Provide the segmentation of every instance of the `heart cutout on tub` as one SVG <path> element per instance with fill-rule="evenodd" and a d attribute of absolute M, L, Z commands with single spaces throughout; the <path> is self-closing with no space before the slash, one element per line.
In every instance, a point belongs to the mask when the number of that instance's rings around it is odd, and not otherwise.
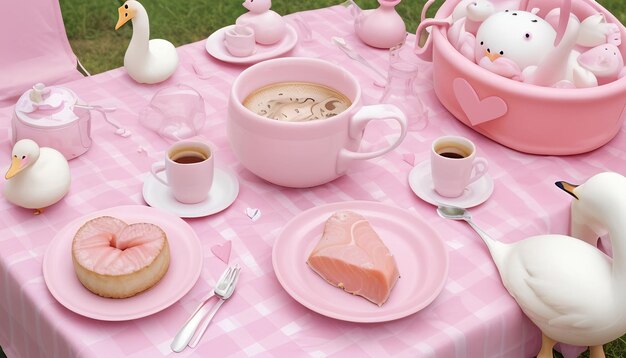
<path fill-rule="evenodd" d="M 456 78 L 453 82 L 453 89 L 457 100 L 472 126 L 475 126 L 501 117 L 507 113 L 508 109 L 506 102 L 502 98 L 495 96 L 488 97 L 481 100 L 476 92 L 469 82 L 462 78 Z"/>

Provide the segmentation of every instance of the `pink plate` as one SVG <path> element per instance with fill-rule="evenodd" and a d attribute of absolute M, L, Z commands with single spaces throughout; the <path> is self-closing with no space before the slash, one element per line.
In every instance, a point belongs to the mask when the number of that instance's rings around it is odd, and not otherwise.
<path fill-rule="evenodd" d="M 56 300 L 68 309 L 78 314 L 95 319 L 109 321 L 122 321 L 144 317 L 160 311 L 175 303 L 193 287 L 201 272 L 203 256 L 199 240 L 192 228 L 181 219 L 175 216 L 147 206 L 132 205 L 114 207 L 88 214 L 69 223 L 57 233 L 48 246 L 43 263 L 43 274 L 47 287 Z M 167 234 L 170 250 L 170 267 L 161 281 L 147 291 L 126 299 L 103 298 L 92 293 L 82 286 L 76 277 L 72 261 L 71 248 L 74 234 L 86 221 L 104 215 L 114 216 L 128 223 L 147 222 L 159 225 Z"/>
<path fill-rule="evenodd" d="M 353 201 L 329 204 L 310 209 L 298 215 L 289 221 L 275 242 L 273 248 L 273 264 L 275 273 L 282 286 L 294 299 L 313 311 L 329 317 L 352 322 L 383 322 L 398 319 L 415 313 L 427 306 L 436 298 L 444 286 L 448 272 L 448 253 L 440 236 L 424 221 L 415 215 L 402 209 L 376 202 L 362 201 Z M 369 220 L 374 229 L 395 256 L 401 276 L 386 303 L 381 308 L 359 296 L 353 296 L 327 283 L 306 264 L 308 256 L 321 237 L 326 220 L 335 212 L 341 210 L 350 210 L 359 213 Z"/>
<path fill-rule="evenodd" d="M 205 46 L 207 52 L 216 59 L 229 63 L 240 64 L 252 64 L 269 59 L 281 56 L 293 49 L 296 45 L 298 40 L 298 35 L 296 30 L 289 24 L 287 24 L 287 32 L 283 39 L 277 43 L 272 45 L 256 45 L 256 52 L 249 56 L 241 57 L 237 57 L 230 54 L 223 43 L 224 39 L 224 32 L 234 25 L 227 26 L 217 30 L 208 37 Z"/>

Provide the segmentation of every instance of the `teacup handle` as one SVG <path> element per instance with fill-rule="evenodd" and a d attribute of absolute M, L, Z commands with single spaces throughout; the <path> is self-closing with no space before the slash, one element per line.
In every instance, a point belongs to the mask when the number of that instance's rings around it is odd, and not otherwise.
<path fill-rule="evenodd" d="M 486 159 L 480 157 L 475 159 L 473 163 L 472 174 L 468 183 L 469 184 L 474 182 L 479 179 L 487 172 L 488 168 L 488 163 Z"/>
<path fill-rule="evenodd" d="M 165 164 L 164 160 L 159 162 L 153 163 L 151 167 L 151 172 L 154 177 L 159 181 L 164 184 L 164 185 L 169 186 L 168 182 L 157 175 L 160 172 L 165 170 Z"/>
<path fill-rule="evenodd" d="M 400 124 L 400 135 L 396 141 L 388 147 L 372 152 L 355 152 L 344 148 L 339 152 L 338 172 L 342 172 L 345 168 L 346 163 L 353 160 L 365 160 L 381 156 L 396 148 L 403 140 L 407 133 L 407 122 L 405 114 L 396 106 L 388 104 L 377 104 L 379 105 L 363 106 L 351 119 L 349 133 L 350 137 L 354 139 L 360 139 L 364 130 L 368 123 L 373 120 L 381 120 L 392 119 L 396 121 Z"/>

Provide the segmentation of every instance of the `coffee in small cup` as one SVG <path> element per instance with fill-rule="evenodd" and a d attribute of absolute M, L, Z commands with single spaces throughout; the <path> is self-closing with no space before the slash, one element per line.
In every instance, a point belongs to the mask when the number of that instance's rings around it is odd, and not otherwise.
<path fill-rule="evenodd" d="M 300 121 L 307 121 L 330 118 L 342 113 L 352 105 L 351 100 L 341 92 L 324 85 L 308 82 L 280 82 L 257 89 L 244 99 L 243 104 L 246 108 L 259 115 L 274 120 L 295 122 Z"/>
<path fill-rule="evenodd" d="M 434 188 L 437 193 L 444 197 L 458 197 L 462 195 L 467 186 L 480 178 L 486 173 L 488 167 L 486 159 L 476 157 L 476 147 L 473 142 L 466 138 L 457 136 L 445 136 L 437 139 L 433 142 L 431 152 L 431 172 Z"/>
<path fill-rule="evenodd" d="M 170 159 L 175 162 L 179 164 L 189 164 L 198 163 L 204 161 L 210 157 L 210 153 L 205 153 L 203 148 L 184 147 L 170 153 L 169 154 Z"/>

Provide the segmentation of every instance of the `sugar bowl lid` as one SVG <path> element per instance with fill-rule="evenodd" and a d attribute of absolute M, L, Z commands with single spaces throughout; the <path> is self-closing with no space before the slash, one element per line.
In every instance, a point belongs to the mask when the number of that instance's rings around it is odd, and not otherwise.
<path fill-rule="evenodd" d="M 66 125 L 74 121 L 78 118 L 73 109 L 78 99 L 75 93 L 69 89 L 63 87 L 55 86 L 46 87 L 43 83 L 38 83 L 22 95 L 18 100 L 15 107 L 15 112 L 18 119 L 29 125 L 37 127 L 57 127 Z"/>

